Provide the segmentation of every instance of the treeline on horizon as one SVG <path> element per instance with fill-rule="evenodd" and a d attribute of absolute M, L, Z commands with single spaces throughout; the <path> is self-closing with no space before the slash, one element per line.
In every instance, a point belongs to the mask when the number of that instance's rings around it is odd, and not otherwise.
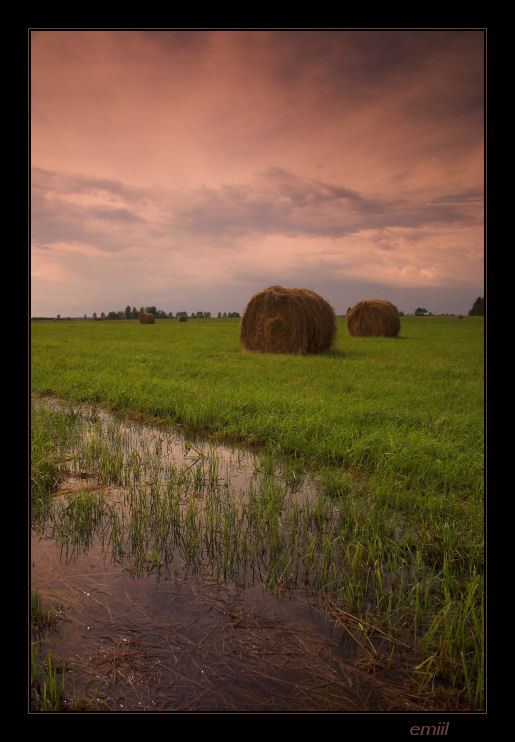
<path fill-rule="evenodd" d="M 74 319 L 93 320 L 97 319 L 108 320 L 129 320 L 138 319 L 141 313 L 152 313 L 158 319 L 177 319 L 183 316 L 189 318 L 210 318 L 213 314 L 208 311 L 201 311 L 189 313 L 185 311 L 169 312 L 159 309 L 154 306 L 140 307 L 140 309 L 127 305 L 126 310 L 112 311 L 107 313 L 102 312 L 98 315 L 95 311 L 90 315 L 85 314 L 82 316 L 73 317 L 69 316 L 64 317 L 59 314 L 55 317 L 43 316 L 34 316 L 30 318 L 34 320 L 53 319 Z M 240 317 L 239 312 L 218 312 L 217 318 Z"/>
<path fill-rule="evenodd" d="M 177 319 L 182 316 L 190 318 L 209 318 L 213 315 L 208 311 L 200 311 L 189 314 L 185 311 L 178 311 L 174 316 L 173 312 L 166 312 L 153 306 L 141 307 L 139 310 L 134 307 L 127 306 L 125 310 L 115 311 L 111 311 L 107 314 L 101 312 L 99 316 L 95 311 L 89 316 L 85 314 L 81 317 L 62 317 L 58 313 L 56 317 L 40 316 L 31 317 L 32 320 L 69 319 L 76 319 L 93 320 L 97 319 L 114 320 L 137 319 L 141 313 L 152 313 L 158 319 Z M 484 316 L 485 312 L 485 302 L 484 297 L 477 297 L 468 313 L 469 316 Z M 463 315 L 452 313 L 441 313 L 436 315 L 422 307 L 418 307 L 413 313 L 414 316 L 463 316 Z M 240 317 L 239 312 L 218 312 L 217 318 Z M 399 314 L 404 317 L 404 312 L 400 311 Z M 352 308 L 348 307 L 347 313 Z"/>
<path fill-rule="evenodd" d="M 134 307 L 127 306 L 125 310 L 115 311 L 111 311 L 106 315 L 103 311 L 100 315 L 100 319 L 137 319 L 143 313 L 150 313 L 154 315 L 156 319 L 169 319 L 178 318 L 182 316 L 194 318 L 208 318 L 212 316 L 210 311 L 200 311 L 189 314 L 185 311 L 179 311 L 174 314 L 173 312 L 166 312 L 153 306 L 140 307 L 139 310 Z M 218 317 L 240 317 L 238 312 L 218 312 Z M 93 312 L 92 317 L 94 319 L 98 318 L 97 312 Z"/>

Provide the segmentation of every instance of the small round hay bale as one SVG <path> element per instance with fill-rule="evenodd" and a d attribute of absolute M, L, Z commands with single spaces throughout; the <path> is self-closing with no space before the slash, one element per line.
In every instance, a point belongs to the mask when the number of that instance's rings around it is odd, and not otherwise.
<path fill-rule="evenodd" d="M 188 318 L 186 316 L 182 315 L 178 318 L 178 322 L 187 322 Z"/>
<path fill-rule="evenodd" d="M 155 322 L 155 316 L 153 313 L 141 312 L 138 318 L 140 324 L 154 324 Z"/>
<path fill-rule="evenodd" d="M 240 326 L 240 342 L 244 350 L 273 353 L 308 354 L 315 353 L 329 348 L 334 341 L 336 333 L 335 313 L 327 301 L 311 290 L 300 288 L 284 288 L 280 286 L 272 286 L 256 294 L 250 299 L 242 318 Z"/>
<path fill-rule="evenodd" d="M 380 299 L 364 300 L 357 303 L 347 314 L 346 323 L 349 335 L 359 337 L 375 337 L 379 336 L 390 337 L 397 337 L 400 330 L 400 316 L 397 307 L 388 301 Z"/>

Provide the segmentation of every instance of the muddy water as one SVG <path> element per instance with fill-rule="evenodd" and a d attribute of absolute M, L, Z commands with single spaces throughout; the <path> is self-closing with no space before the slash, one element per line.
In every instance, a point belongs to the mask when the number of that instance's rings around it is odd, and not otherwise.
<path fill-rule="evenodd" d="M 64 663 L 78 697 L 103 698 L 111 710 L 204 711 L 355 710 L 363 706 L 364 688 L 356 684 L 356 673 L 346 666 L 356 654 L 355 644 L 344 645 L 344 630 L 337 630 L 299 594 L 290 594 L 281 600 L 260 587 L 237 588 L 232 585 L 220 585 L 208 577 L 182 580 L 135 579 L 90 550 L 71 564 L 65 564 L 51 541 L 42 541 L 32 551 L 32 581 L 47 602 L 60 606 L 61 614 L 54 633 L 45 637 L 41 649 L 42 656 L 50 649 L 57 665 Z"/>
<path fill-rule="evenodd" d="M 259 584 L 222 583 L 207 572 L 189 576 L 140 574 L 131 569 L 129 564 L 116 562 L 97 539 L 85 547 L 66 548 L 57 544 L 50 531 L 40 531 L 31 537 L 31 581 L 46 606 L 58 606 L 55 628 L 40 637 L 40 657 L 51 651 L 55 663 L 66 668 L 66 687 L 76 699 L 98 699 L 106 710 L 122 712 L 282 712 L 407 710 L 416 706 L 403 700 L 392 683 L 370 674 L 370 655 L 343 625 L 335 623 L 315 595 L 301 588 L 271 592 Z M 153 430 L 147 426 L 123 426 L 129 447 L 148 446 L 149 439 L 157 443 L 165 470 L 171 459 L 188 463 L 193 456 L 208 462 L 214 448 L 206 441 L 187 442 L 176 432 Z M 240 450 L 216 447 L 217 461 L 224 461 L 224 483 L 240 492 L 251 485 L 261 465 L 257 457 Z M 316 483 L 297 477 L 295 491 L 305 498 L 311 494 Z M 80 480 L 62 483 L 63 492 L 78 487 Z M 277 476 L 285 475 L 278 464 Z"/>

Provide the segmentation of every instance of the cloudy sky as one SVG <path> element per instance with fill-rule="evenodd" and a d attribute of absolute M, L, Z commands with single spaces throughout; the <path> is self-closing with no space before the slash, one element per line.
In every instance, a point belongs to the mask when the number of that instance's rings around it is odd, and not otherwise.
<path fill-rule="evenodd" d="M 126 30 L 35 30 L 30 32 L 31 282 L 31 315 L 74 316 L 152 305 L 167 311 L 242 311 L 253 294 L 272 284 L 310 288 L 325 297 L 339 315 L 362 298 L 386 298 L 410 314 L 420 305 L 435 313 L 466 313 L 484 290 L 484 33 L 480 30 Z"/>

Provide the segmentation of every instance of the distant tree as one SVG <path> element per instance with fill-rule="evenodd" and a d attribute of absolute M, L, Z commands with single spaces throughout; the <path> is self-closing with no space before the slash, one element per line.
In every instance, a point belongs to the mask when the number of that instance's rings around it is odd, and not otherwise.
<path fill-rule="evenodd" d="M 218 318 L 221 318 L 222 316 L 222 314 L 219 310 L 218 314 Z"/>
<path fill-rule="evenodd" d="M 424 308 L 419 307 L 415 310 L 414 314 L 417 316 L 419 316 L 426 315 L 428 312 L 428 310 Z"/>
<path fill-rule="evenodd" d="M 484 297 L 478 297 L 475 301 L 472 307 L 469 311 L 469 316 L 484 316 L 485 305 L 484 301 Z"/>
<path fill-rule="evenodd" d="M 101 318 L 104 319 L 105 319 L 106 316 L 104 312 L 101 312 Z"/>
<path fill-rule="evenodd" d="M 96 319 L 97 315 L 96 312 L 93 312 L 92 317 L 93 315 L 93 319 Z"/>
<path fill-rule="evenodd" d="M 154 314 L 155 316 L 157 312 L 157 310 L 155 306 L 147 306 L 149 307 L 145 307 L 145 312 Z"/>
<path fill-rule="evenodd" d="M 131 309 L 130 305 L 127 305 L 125 311 L 125 318 L 127 319 L 131 319 Z"/>

